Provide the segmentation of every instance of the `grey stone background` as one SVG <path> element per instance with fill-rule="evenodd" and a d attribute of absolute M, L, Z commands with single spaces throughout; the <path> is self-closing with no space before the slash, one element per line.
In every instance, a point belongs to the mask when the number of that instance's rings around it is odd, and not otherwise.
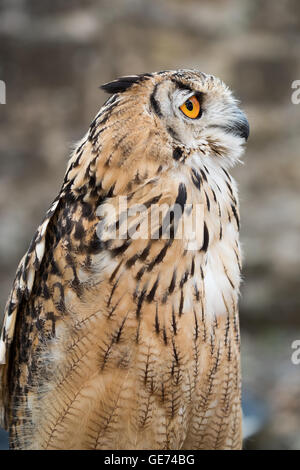
<path fill-rule="evenodd" d="M 241 299 L 242 348 L 245 409 L 250 410 L 252 422 L 259 425 L 259 432 L 246 441 L 245 447 L 251 449 L 300 449 L 300 367 L 291 364 L 291 342 L 300 338 L 300 184 L 299 137 L 300 107 L 291 103 L 291 83 L 300 77 L 300 2 L 296 0 L 97 0 L 0 0 L 0 79 L 5 81 L 7 90 L 6 105 L 0 105 L 0 302 L 2 311 L 11 286 L 17 264 L 27 247 L 36 227 L 59 190 L 72 144 L 83 136 L 104 99 L 98 85 L 120 75 L 175 68 L 195 68 L 220 76 L 235 91 L 248 115 L 251 126 L 251 137 L 243 164 L 232 171 L 240 186 L 244 259 L 244 280 Z"/>

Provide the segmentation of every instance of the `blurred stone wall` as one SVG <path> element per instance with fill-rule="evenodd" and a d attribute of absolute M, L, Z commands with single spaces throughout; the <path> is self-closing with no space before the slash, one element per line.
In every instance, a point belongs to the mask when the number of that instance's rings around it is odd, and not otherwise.
<path fill-rule="evenodd" d="M 240 187 L 242 230 L 245 264 L 241 303 L 241 318 L 250 377 L 247 383 L 265 377 L 263 369 L 251 376 L 257 360 L 255 342 L 259 337 L 263 353 L 266 342 L 264 333 L 276 328 L 293 332 L 295 339 L 300 336 L 300 181 L 299 136 L 300 106 L 291 104 L 292 82 L 300 77 L 300 2 L 296 0 L 150 0 L 0 0 L 0 79 L 5 81 L 7 89 L 6 105 L 0 105 L 0 304 L 3 311 L 18 261 L 26 250 L 35 229 L 60 187 L 70 149 L 84 134 L 104 99 L 104 95 L 98 88 L 99 84 L 121 75 L 164 69 L 195 68 L 220 76 L 236 93 L 248 115 L 251 127 L 251 134 L 244 164 L 233 170 Z M 276 349 L 283 368 L 288 360 L 291 337 L 289 333 Z M 282 446 L 293 447 L 296 443 L 288 437 Z M 275 375 L 263 390 L 274 389 Z M 268 352 L 271 358 L 274 344 L 271 340 Z"/>

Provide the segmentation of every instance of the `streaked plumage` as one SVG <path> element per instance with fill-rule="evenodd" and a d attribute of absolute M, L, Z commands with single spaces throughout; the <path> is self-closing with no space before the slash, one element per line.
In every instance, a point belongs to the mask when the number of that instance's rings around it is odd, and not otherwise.
<path fill-rule="evenodd" d="M 103 86 L 112 95 L 101 109 L 71 157 L 61 191 L 47 213 L 19 267 L 7 306 L 0 345 L 2 411 L 12 448 L 41 449 L 236 449 L 241 447 L 240 362 L 240 343 L 237 305 L 240 279 L 239 216 L 236 184 L 227 171 L 240 158 L 244 141 L 248 136 L 248 124 L 227 87 L 218 79 L 193 70 L 178 70 L 122 78 Z M 110 239 L 110 214 L 100 216 L 99 210 L 114 206 L 120 232 L 122 227 L 118 196 L 128 196 L 128 207 L 143 203 L 149 210 L 153 204 L 169 207 L 193 203 L 192 214 L 197 204 L 203 207 L 203 219 L 197 235 L 197 248 L 189 250 L 185 239 L 156 239 Z M 192 93 L 201 95 L 202 116 L 192 121 L 183 115 L 178 106 Z M 136 222 L 136 216 L 131 215 L 128 225 Z"/>

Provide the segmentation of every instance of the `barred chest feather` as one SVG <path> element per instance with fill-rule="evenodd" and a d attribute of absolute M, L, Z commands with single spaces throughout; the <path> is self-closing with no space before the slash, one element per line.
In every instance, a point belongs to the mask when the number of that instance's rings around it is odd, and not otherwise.
<path fill-rule="evenodd" d="M 192 286 L 202 286 L 202 292 L 206 316 L 211 319 L 227 314 L 231 304 L 236 304 L 239 292 L 241 265 L 241 257 L 239 241 L 239 232 L 240 226 L 236 183 L 226 170 L 209 159 L 204 159 L 202 154 L 194 153 L 187 163 L 191 170 L 182 179 L 182 170 L 178 178 L 187 188 L 187 200 L 192 200 L 194 208 L 198 205 L 202 209 L 193 217 L 202 219 L 198 224 L 198 239 L 197 250 L 191 250 L 190 255 L 195 257 L 195 263 L 199 265 L 199 269 L 190 278 L 190 294 L 186 300 L 189 304 L 189 308 L 193 308 L 194 295 L 195 291 Z"/>

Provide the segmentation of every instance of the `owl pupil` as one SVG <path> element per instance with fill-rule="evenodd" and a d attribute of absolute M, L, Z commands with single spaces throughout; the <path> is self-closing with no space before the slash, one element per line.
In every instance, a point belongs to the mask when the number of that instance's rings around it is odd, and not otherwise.
<path fill-rule="evenodd" d="M 186 108 L 190 111 L 194 110 L 193 109 L 193 103 L 189 100 L 187 100 L 186 104 Z"/>

